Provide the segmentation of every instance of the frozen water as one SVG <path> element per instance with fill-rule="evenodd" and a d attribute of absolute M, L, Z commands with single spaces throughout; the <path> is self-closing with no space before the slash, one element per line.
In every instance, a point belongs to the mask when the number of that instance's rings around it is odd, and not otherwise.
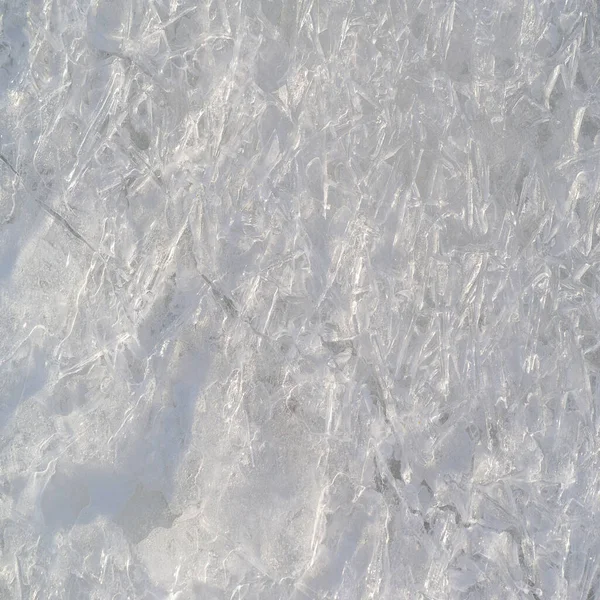
<path fill-rule="evenodd" d="M 590 0 L 0 0 L 0 599 L 395 600 L 600 599 L 600 169 L 600 4 Z"/>

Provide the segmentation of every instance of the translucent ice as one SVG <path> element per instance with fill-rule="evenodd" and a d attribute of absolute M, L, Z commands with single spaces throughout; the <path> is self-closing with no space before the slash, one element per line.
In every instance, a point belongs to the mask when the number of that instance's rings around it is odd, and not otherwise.
<path fill-rule="evenodd" d="M 600 424 L 600 86 L 600 4 L 584 0 L 0 0 L 0 597 L 53 599 L 352 600 L 600 598 L 599 428 Z"/>

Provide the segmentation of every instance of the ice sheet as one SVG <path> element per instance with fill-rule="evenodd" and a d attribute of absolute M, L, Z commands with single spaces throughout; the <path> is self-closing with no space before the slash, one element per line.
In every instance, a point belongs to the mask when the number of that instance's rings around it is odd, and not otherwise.
<path fill-rule="evenodd" d="M 0 0 L 0 599 L 389 600 L 600 599 L 599 423 L 600 95 L 600 9 L 596 0 Z"/>

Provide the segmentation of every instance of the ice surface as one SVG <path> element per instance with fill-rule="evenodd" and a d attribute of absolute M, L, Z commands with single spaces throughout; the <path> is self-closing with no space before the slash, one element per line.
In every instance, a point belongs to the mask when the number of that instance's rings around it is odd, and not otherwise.
<path fill-rule="evenodd" d="M 0 0 L 0 599 L 397 600 L 600 599 L 600 283 L 600 4 L 591 0 Z"/>

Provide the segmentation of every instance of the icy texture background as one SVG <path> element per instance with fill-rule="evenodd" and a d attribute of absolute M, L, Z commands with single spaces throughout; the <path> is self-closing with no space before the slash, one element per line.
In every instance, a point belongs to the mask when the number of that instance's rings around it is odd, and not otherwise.
<path fill-rule="evenodd" d="M 393 600 L 600 599 L 599 317 L 600 209 L 600 10 L 595 0 L 0 0 L 0 599 Z"/>

